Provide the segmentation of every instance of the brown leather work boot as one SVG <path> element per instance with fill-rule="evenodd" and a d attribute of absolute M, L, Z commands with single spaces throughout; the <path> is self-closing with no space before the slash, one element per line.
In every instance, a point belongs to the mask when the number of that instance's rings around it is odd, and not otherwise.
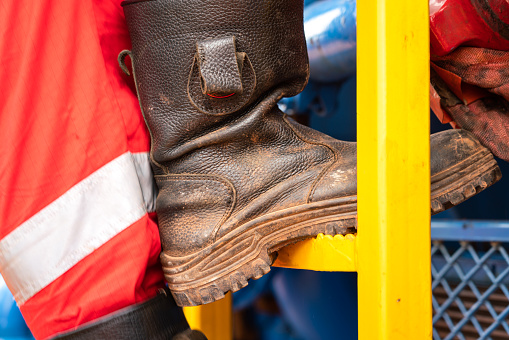
<path fill-rule="evenodd" d="M 198 305 L 221 299 L 226 291 L 235 291 L 247 285 L 247 280 L 260 277 L 269 271 L 273 253 L 287 244 L 322 233 L 333 235 L 356 233 L 356 144 L 337 140 L 299 124 L 283 114 L 276 105 L 279 99 L 299 93 L 308 82 L 308 63 L 303 28 L 303 0 L 233 0 L 225 2 L 214 0 L 131 0 L 123 3 L 133 48 L 132 52 L 125 51 L 120 54 L 121 67 L 127 72 L 123 59 L 130 54 L 141 107 L 152 137 L 151 158 L 158 187 L 157 210 L 163 251 L 161 258 L 166 278 L 177 303 L 182 306 Z M 501 175 L 491 154 L 468 133 L 461 131 L 447 131 L 431 138 L 432 149 L 438 149 L 432 160 L 432 206 L 435 213 L 458 203 L 496 181 Z"/>

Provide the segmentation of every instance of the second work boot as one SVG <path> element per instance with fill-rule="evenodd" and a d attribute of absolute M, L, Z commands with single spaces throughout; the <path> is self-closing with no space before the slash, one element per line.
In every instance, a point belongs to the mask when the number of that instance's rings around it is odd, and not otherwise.
<path fill-rule="evenodd" d="M 133 51 L 123 51 L 120 56 L 121 67 L 127 72 L 123 59 L 130 54 L 141 108 L 151 134 L 151 159 L 158 188 L 157 209 L 162 247 L 161 261 L 169 287 L 178 304 L 184 306 L 204 304 L 222 298 L 227 291 L 235 291 L 247 285 L 249 279 L 258 278 L 268 272 L 275 252 L 287 244 L 322 233 L 330 235 L 356 233 L 356 144 L 337 140 L 299 124 L 283 114 L 276 105 L 279 99 L 299 93 L 306 85 L 309 72 L 303 28 L 303 0 L 229 0 L 131 0 L 123 3 Z M 432 207 L 437 211 L 458 203 L 496 181 L 500 173 L 493 157 L 470 134 L 463 131 L 447 131 L 431 138 L 431 148 L 440 150 L 432 158 Z"/>

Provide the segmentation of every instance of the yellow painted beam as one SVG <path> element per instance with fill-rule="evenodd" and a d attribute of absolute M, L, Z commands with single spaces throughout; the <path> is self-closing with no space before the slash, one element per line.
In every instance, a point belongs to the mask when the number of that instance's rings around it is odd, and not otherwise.
<path fill-rule="evenodd" d="M 207 336 L 208 340 L 232 340 L 233 336 L 232 319 L 232 300 L 231 293 L 227 293 L 225 298 L 209 304 L 195 307 L 187 307 L 183 308 L 187 320 L 191 328 L 199 330 L 203 332 Z"/>
<path fill-rule="evenodd" d="M 283 248 L 278 251 L 278 257 L 272 266 L 299 269 L 304 269 L 318 271 L 333 271 L 354 272 L 357 270 L 356 247 L 356 239 L 355 235 L 337 235 L 333 237 L 328 235 L 319 234 L 316 238 L 305 240 L 300 242 Z"/>
<path fill-rule="evenodd" d="M 357 2 L 357 39 L 358 179 L 358 233 L 357 237 L 358 267 L 359 340 L 411 340 L 432 339 L 431 315 L 430 234 L 429 123 L 429 30 L 428 0 L 378 0 Z"/>

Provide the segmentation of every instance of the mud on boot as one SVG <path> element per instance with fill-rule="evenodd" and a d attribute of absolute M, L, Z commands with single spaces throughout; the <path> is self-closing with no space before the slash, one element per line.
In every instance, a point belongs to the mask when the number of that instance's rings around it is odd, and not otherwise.
<path fill-rule="evenodd" d="M 283 246 L 322 233 L 329 235 L 355 233 L 357 220 L 356 143 L 340 141 L 297 123 L 282 113 L 276 105 L 280 98 L 298 94 L 307 83 L 309 71 L 303 28 L 303 0 L 231 0 L 227 6 L 213 0 L 133 0 L 122 3 L 132 41 L 132 51 L 123 51 L 119 57 L 122 69 L 127 70 L 123 60 L 129 55 L 132 60 L 134 77 L 142 111 L 151 134 L 151 160 L 158 187 L 157 210 L 162 247 L 161 261 L 169 286 L 179 306 L 191 306 L 212 302 L 247 285 L 249 279 L 260 277 L 269 271 L 275 252 Z M 432 205 L 434 213 L 458 203 L 496 181 L 501 175 L 494 161 L 469 133 L 451 130 L 431 137 L 432 159 Z M 447 159 L 449 150 L 455 153 Z"/>

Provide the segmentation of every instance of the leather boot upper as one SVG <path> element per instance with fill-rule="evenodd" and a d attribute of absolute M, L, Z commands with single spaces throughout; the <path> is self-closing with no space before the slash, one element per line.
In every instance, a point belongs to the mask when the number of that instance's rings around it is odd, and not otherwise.
<path fill-rule="evenodd" d="M 309 71 L 303 28 L 303 1 L 285 0 L 257 1 L 234 0 L 226 3 L 209 0 L 193 0 L 179 1 L 160 0 L 125 3 L 124 10 L 132 43 L 133 62 L 141 105 L 147 124 L 150 128 L 152 140 L 152 153 L 154 161 L 162 165 L 194 150 L 224 140 L 223 135 L 234 133 L 235 121 L 243 118 L 250 113 L 249 107 L 277 90 L 281 96 L 292 96 L 300 92 L 307 83 Z M 239 68 L 243 91 L 227 98 L 214 98 L 203 92 L 213 67 L 225 63 L 231 66 L 234 53 L 245 55 Z M 209 42 L 220 40 L 233 42 L 235 51 L 227 44 L 223 44 L 222 48 Z M 216 72 L 228 77 L 234 74 L 229 70 L 221 69 Z M 199 68 L 204 65 L 210 65 L 204 70 Z M 211 60 L 199 60 L 210 56 Z"/>
<path fill-rule="evenodd" d="M 207 0 L 146 0 L 124 2 L 124 9 L 132 42 L 133 69 L 141 107 L 152 138 L 151 158 L 158 187 L 157 210 L 164 254 L 177 257 L 191 256 L 225 236 L 241 232 L 250 226 L 251 221 L 278 216 L 297 207 L 311 207 L 322 202 L 341 199 L 356 201 L 356 144 L 337 140 L 295 122 L 276 107 L 281 97 L 296 95 L 306 85 L 309 72 L 303 28 L 303 0 L 234 0 L 226 2 Z M 432 174 L 440 173 L 460 163 L 473 152 L 471 137 L 460 133 L 455 137 L 449 132 L 432 140 L 432 146 L 439 153 L 431 160 Z M 443 145 L 454 146 L 457 154 L 448 159 Z"/>

